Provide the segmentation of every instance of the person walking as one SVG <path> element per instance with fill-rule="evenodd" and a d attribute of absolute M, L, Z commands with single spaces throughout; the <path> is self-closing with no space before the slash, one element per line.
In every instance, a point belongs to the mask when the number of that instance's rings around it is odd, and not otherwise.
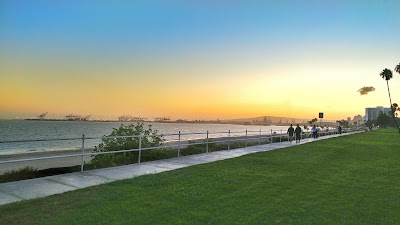
<path fill-rule="evenodd" d="M 318 132 L 316 126 L 317 125 L 313 125 L 312 130 L 311 128 L 312 132 L 313 138 L 317 138 L 318 136 Z"/>
<path fill-rule="evenodd" d="M 291 127 L 289 127 L 287 132 L 289 136 L 289 141 L 292 142 L 294 133 L 294 129 L 291 123 L 290 126 Z"/>
<path fill-rule="evenodd" d="M 296 143 L 300 143 L 302 130 L 299 126 L 299 124 L 297 124 L 295 131 L 295 136 L 296 134 L 295 139 L 296 137 Z"/>
<path fill-rule="evenodd" d="M 341 133 L 342 135 L 342 127 L 339 125 L 338 130 L 340 135 Z"/>

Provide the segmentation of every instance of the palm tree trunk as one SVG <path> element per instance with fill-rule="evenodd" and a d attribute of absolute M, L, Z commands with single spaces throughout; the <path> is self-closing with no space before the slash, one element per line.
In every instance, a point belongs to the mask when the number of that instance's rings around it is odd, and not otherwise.
<path fill-rule="evenodd" d="M 395 110 L 393 108 L 391 98 L 389 87 L 388 80 L 386 80 L 387 82 L 388 93 L 389 95 L 390 104 L 391 114 L 393 115 L 391 115 L 394 121 L 395 125 L 397 128 L 400 134 L 400 128 L 396 120 L 395 114 Z"/>
<path fill-rule="evenodd" d="M 387 85 L 389 97 L 390 103 L 390 107 L 392 107 L 392 103 L 391 98 L 389 87 L 388 80 L 385 81 L 387 81 Z"/>

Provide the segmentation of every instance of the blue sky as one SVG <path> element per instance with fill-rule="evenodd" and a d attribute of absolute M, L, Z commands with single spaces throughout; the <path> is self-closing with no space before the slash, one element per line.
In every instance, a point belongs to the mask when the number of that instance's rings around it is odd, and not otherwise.
<path fill-rule="evenodd" d="M 134 1 L 134 3 L 112 3 L 112 1 L 94 4 L 87 1 L 6 1 L 2 4 L 3 14 L 2 18 L 1 41 L 13 45 L 26 47 L 32 45 L 46 46 L 53 45 L 60 47 L 65 46 L 97 50 L 100 43 L 108 50 L 122 51 L 126 48 L 146 52 L 146 50 L 168 51 L 172 48 L 184 49 L 205 46 L 211 48 L 215 45 L 219 45 L 252 43 L 266 45 L 278 44 L 283 50 L 297 44 L 308 43 L 323 40 L 327 43 L 334 41 L 345 43 L 372 43 L 378 40 L 393 40 L 400 31 L 395 27 L 399 25 L 399 17 L 396 11 L 400 5 L 399 1 L 276 1 L 276 3 L 261 3 L 245 1 L 221 1 L 217 4 L 210 0 L 203 3 L 181 3 L 185 1 L 159 1 Z"/>

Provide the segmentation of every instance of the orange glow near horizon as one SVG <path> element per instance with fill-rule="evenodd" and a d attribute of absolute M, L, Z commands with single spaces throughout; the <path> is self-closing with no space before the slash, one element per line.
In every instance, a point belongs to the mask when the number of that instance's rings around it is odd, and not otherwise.
<path fill-rule="evenodd" d="M 387 95 L 385 83 L 380 77 L 371 75 L 370 83 L 376 83 L 377 91 L 366 96 L 361 96 L 356 92 L 362 84 L 353 81 L 343 82 L 345 76 L 334 76 L 345 72 L 339 70 L 330 72 L 321 80 L 315 79 L 316 73 L 310 73 L 306 67 L 297 69 L 296 76 L 291 71 L 283 72 L 278 76 L 267 76 L 271 69 L 261 73 L 252 72 L 248 75 L 240 73 L 220 77 L 216 74 L 210 75 L 206 81 L 196 78 L 191 83 L 190 78 L 183 79 L 185 73 L 190 73 L 190 68 L 177 74 L 165 73 L 161 76 L 125 76 L 129 68 L 109 70 L 105 72 L 101 70 L 90 70 L 90 76 L 79 77 L 54 76 L 59 72 L 66 73 L 62 68 L 48 68 L 44 71 L 30 67 L 7 68 L 2 72 L 7 75 L 0 84 L 1 104 L 2 109 L 9 112 L 19 112 L 37 114 L 48 112 L 56 117 L 62 115 L 72 113 L 85 115 L 93 114 L 92 118 L 99 118 L 116 119 L 119 115 L 127 114 L 148 117 L 169 115 L 174 119 L 225 119 L 244 118 L 264 116 L 277 116 L 297 118 L 312 118 L 317 116 L 319 112 L 325 112 L 327 119 L 335 120 L 349 117 L 359 114 L 363 115 L 365 107 L 373 107 L 386 104 Z M 156 74 L 157 71 L 140 68 L 138 72 L 132 69 L 132 73 Z M 393 97 L 399 89 L 398 84 L 393 84 Z M 83 73 L 88 71 L 75 68 L 75 72 Z M 106 72 L 114 75 L 109 77 Z M 355 71 L 349 71 L 354 75 Z"/>

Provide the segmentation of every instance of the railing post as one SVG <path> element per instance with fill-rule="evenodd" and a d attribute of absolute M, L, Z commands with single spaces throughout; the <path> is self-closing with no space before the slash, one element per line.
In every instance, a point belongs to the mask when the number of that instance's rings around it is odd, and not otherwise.
<path fill-rule="evenodd" d="M 181 137 L 181 133 L 179 130 L 178 137 L 178 157 L 180 157 L 180 147 Z"/>
<path fill-rule="evenodd" d="M 139 138 L 139 148 L 138 161 L 139 165 L 141 162 L 141 146 L 142 136 L 140 133 Z"/>
<path fill-rule="evenodd" d="M 259 145 L 261 145 L 261 130 L 260 128 L 259 135 Z"/>
<path fill-rule="evenodd" d="M 208 153 L 208 146 L 209 148 L 208 143 L 209 139 L 208 141 L 209 137 L 209 131 L 207 130 L 206 144 L 206 153 Z"/>
<path fill-rule="evenodd" d="M 246 132 L 245 143 L 245 149 L 247 146 L 247 144 L 248 132 L 246 128 Z"/>
<path fill-rule="evenodd" d="M 85 171 L 84 170 L 84 148 L 85 136 L 86 135 L 82 134 L 82 141 L 81 156 L 81 172 Z"/>
<path fill-rule="evenodd" d="M 280 141 L 281 143 L 282 141 L 282 136 L 283 132 L 281 128 Z"/>
<path fill-rule="evenodd" d="M 272 134 L 273 134 L 273 130 L 271 128 L 271 143 L 273 143 L 273 139 Z"/>
<path fill-rule="evenodd" d="M 228 150 L 230 150 L 230 129 L 228 132 Z"/>

